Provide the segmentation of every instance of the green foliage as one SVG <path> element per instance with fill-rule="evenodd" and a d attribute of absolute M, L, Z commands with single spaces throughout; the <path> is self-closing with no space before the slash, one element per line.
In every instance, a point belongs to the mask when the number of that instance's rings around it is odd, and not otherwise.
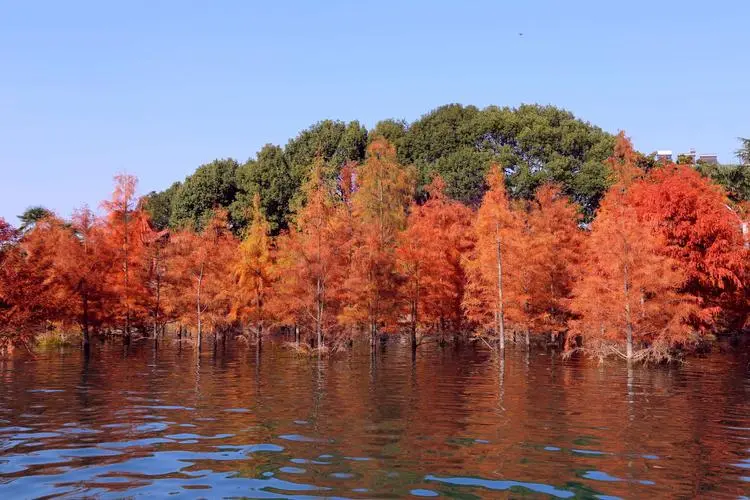
<path fill-rule="evenodd" d="M 682 154 L 678 154 L 677 160 L 677 164 L 684 165 L 692 165 L 694 162 L 694 158 L 692 155 Z"/>
<path fill-rule="evenodd" d="M 737 139 L 741 142 L 741 147 L 734 152 L 740 162 L 745 165 L 750 165 L 750 138 L 743 138 L 741 137 Z"/>
<path fill-rule="evenodd" d="M 750 201 L 750 164 L 738 165 L 711 165 L 699 162 L 696 167 L 701 174 L 708 177 L 725 188 L 730 199 L 736 202 Z"/>
<path fill-rule="evenodd" d="M 296 191 L 297 187 L 291 174 L 291 169 L 283 150 L 277 146 L 268 144 L 260 150 L 255 160 L 250 160 L 238 169 L 237 173 L 238 195 L 229 210 L 232 218 L 240 228 L 250 224 L 254 195 L 258 193 L 261 197 L 261 208 L 269 223 L 273 234 L 286 227 L 290 209 L 290 202 Z"/>
<path fill-rule="evenodd" d="M 614 137 L 600 129 L 576 118 L 569 112 L 551 106 L 525 105 L 515 108 L 490 106 L 484 109 L 452 103 L 436 109 L 412 123 L 391 119 L 380 121 L 370 133 L 357 121 L 349 122 L 326 120 L 314 124 L 289 141 L 284 148 L 268 144 L 251 160 L 240 166 L 232 159 L 220 160 L 202 166 L 182 184 L 175 184 L 165 192 L 148 194 L 146 205 L 158 229 L 165 226 L 200 225 L 210 214 L 215 206 L 228 207 L 233 230 L 238 234 L 249 222 L 249 211 L 254 193 L 261 194 L 263 214 L 268 218 L 274 235 L 286 227 L 293 207 L 304 203 L 301 187 L 308 180 L 311 164 L 320 159 L 326 180 L 335 181 L 346 162 L 363 162 L 367 146 L 376 137 L 383 137 L 396 147 L 399 162 L 404 165 L 413 165 L 418 173 L 417 198 L 425 198 L 424 187 L 439 173 L 445 181 L 448 196 L 476 207 L 486 188 L 484 178 L 492 161 L 503 166 L 509 195 L 518 198 L 531 198 L 538 186 L 547 181 L 557 182 L 591 216 L 609 184 L 609 173 L 603 162 L 613 151 Z"/>
<path fill-rule="evenodd" d="M 348 161 L 360 161 L 364 159 L 367 145 L 367 129 L 355 121 L 345 123 L 340 121 L 324 120 L 313 125 L 288 142 L 284 150 L 295 185 L 299 189 L 309 177 L 310 168 L 318 156 L 329 167 L 330 175 L 335 177 L 342 166 Z"/>
<path fill-rule="evenodd" d="M 194 174 L 186 178 L 184 183 L 177 188 L 172 198 L 170 220 L 170 226 L 174 228 L 186 226 L 201 228 L 203 223 L 210 217 L 215 207 L 228 207 L 236 199 L 237 189 L 237 171 L 239 166 L 236 160 L 230 158 L 228 159 L 217 160 L 199 167 Z"/>
<path fill-rule="evenodd" d="M 144 207 L 149 214 L 152 223 L 155 229 L 161 231 L 169 226 L 172 209 L 172 202 L 176 192 L 181 188 L 181 182 L 175 182 L 167 190 L 160 192 L 153 191 L 145 196 Z"/>
<path fill-rule="evenodd" d="M 37 222 L 54 215 L 50 210 L 42 206 L 33 206 L 26 209 L 23 214 L 19 215 L 20 224 L 18 229 L 22 232 L 26 232 L 34 228 Z"/>
<path fill-rule="evenodd" d="M 490 152 L 477 151 L 469 147 L 464 147 L 438 159 L 434 164 L 419 163 L 420 171 L 420 197 L 426 185 L 438 174 L 443 178 L 447 185 L 446 194 L 452 198 L 460 201 L 470 206 L 478 206 L 486 189 L 485 178 L 494 157 Z"/>
<path fill-rule="evenodd" d="M 388 119 L 379 121 L 369 135 L 368 142 L 372 142 L 373 138 L 378 137 L 382 137 L 399 149 L 407 130 L 408 124 L 403 120 Z"/>
<path fill-rule="evenodd" d="M 488 167 L 480 168 L 478 162 L 488 158 L 501 164 L 504 169 L 509 192 L 514 197 L 530 198 L 538 186 L 547 181 L 559 182 L 567 192 L 590 213 L 595 209 L 608 184 L 606 171 L 601 164 L 612 152 L 614 137 L 600 129 L 575 118 L 571 113 L 551 106 L 523 105 L 518 108 L 501 108 L 492 106 L 481 110 L 475 107 L 452 104 L 437 109 L 419 119 L 410 126 L 400 143 L 399 158 L 404 163 L 415 163 L 422 174 L 422 182 L 427 182 L 436 171 L 445 178 L 449 193 L 468 203 L 475 203 L 482 193 L 483 179 Z M 484 153 L 477 157 L 471 152 Z"/>

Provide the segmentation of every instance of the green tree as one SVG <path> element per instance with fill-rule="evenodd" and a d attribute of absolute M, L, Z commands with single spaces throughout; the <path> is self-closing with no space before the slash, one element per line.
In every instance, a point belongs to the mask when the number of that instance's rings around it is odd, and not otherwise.
<path fill-rule="evenodd" d="M 170 226 L 174 228 L 186 226 L 201 228 L 206 221 L 212 217 L 213 209 L 217 207 L 229 207 L 236 198 L 237 190 L 237 171 L 239 166 L 236 160 L 229 158 L 216 161 L 201 166 L 190 176 L 186 178 L 184 183 L 176 189 L 172 199 L 170 219 Z"/>
<path fill-rule="evenodd" d="M 169 226 L 172 209 L 172 201 L 176 193 L 181 188 L 181 182 L 175 182 L 167 190 L 159 192 L 153 191 L 146 195 L 144 207 L 149 214 L 152 224 L 157 230 L 161 230 L 165 229 Z"/>
<path fill-rule="evenodd" d="M 378 122 L 373 130 L 368 134 L 368 142 L 372 142 L 375 137 L 382 137 L 399 149 L 406 132 L 408 126 L 405 120 L 387 119 Z"/>
<path fill-rule="evenodd" d="M 284 150 L 288 161 L 295 184 L 298 190 L 308 179 L 310 170 L 316 158 L 320 157 L 327 168 L 327 177 L 334 178 L 343 165 L 349 161 L 360 161 L 364 159 L 367 142 L 367 130 L 357 121 L 346 123 L 340 121 L 324 120 L 313 125 L 288 142 Z"/>
<path fill-rule="evenodd" d="M 501 108 L 492 106 L 481 110 L 475 107 L 452 104 L 438 108 L 415 122 L 407 129 L 399 150 L 399 157 L 402 162 L 415 164 L 421 173 L 420 180 L 423 185 L 431 179 L 433 172 L 439 172 L 446 180 L 448 193 L 470 203 L 476 203 L 483 193 L 484 179 L 489 161 L 480 166 L 488 158 L 503 165 L 509 194 L 513 197 L 531 198 L 539 185 L 549 180 L 561 184 L 565 192 L 581 204 L 591 214 L 608 186 L 608 172 L 602 163 L 611 153 L 614 142 L 613 137 L 600 129 L 578 119 L 569 112 L 551 106 L 523 105 L 518 108 Z M 471 152 L 482 153 L 488 156 L 474 156 Z"/>
<path fill-rule="evenodd" d="M 744 138 L 740 137 L 739 139 L 741 146 L 735 153 L 740 162 L 745 165 L 750 165 L 750 138 Z"/>
<path fill-rule="evenodd" d="M 268 143 L 258 153 L 255 160 L 250 160 L 238 169 L 237 173 L 238 191 L 237 197 L 230 209 L 232 217 L 239 227 L 243 227 L 250 223 L 249 216 L 253 203 L 253 198 L 257 195 L 261 196 L 261 211 L 268 220 L 272 233 L 276 234 L 282 229 L 286 228 L 290 211 L 290 202 L 296 191 L 297 187 L 292 177 L 290 167 L 286 156 L 280 147 Z"/>
<path fill-rule="evenodd" d="M 20 221 L 19 230 L 24 233 L 34 228 L 38 222 L 54 215 L 50 210 L 42 206 L 33 206 L 26 209 L 18 218 Z"/>

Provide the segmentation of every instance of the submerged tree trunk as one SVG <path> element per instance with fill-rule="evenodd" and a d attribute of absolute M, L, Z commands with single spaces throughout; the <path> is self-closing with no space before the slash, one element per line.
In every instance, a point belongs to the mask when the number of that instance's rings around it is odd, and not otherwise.
<path fill-rule="evenodd" d="M 414 353 L 417 347 L 417 301 L 413 299 L 411 306 L 411 314 L 412 318 L 411 327 L 411 348 Z"/>
<path fill-rule="evenodd" d="M 323 288 L 322 281 L 320 276 L 318 276 L 316 284 L 316 293 L 317 297 L 316 312 L 316 346 L 319 350 L 323 348 L 322 341 L 323 343 L 322 334 L 322 325 L 324 309 L 323 296 Z"/>
<path fill-rule="evenodd" d="M 200 352 L 202 345 L 202 321 L 201 298 L 201 290 L 203 275 L 203 268 L 201 268 L 198 279 L 197 296 L 196 300 L 197 310 L 197 347 Z"/>
<path fill-rule="evenodd" d="M 497 269 L 498 291 L 497 320 L 497 325 L 498 343 L 501 350 L 505 348 L 504 314 L 503 291 L 503 279 L 502 258 L 501 241 L 499 231 L 499 222 L 496 226 L 496 249 Z"/>
<path fill-rule="evenodd" d="M 629 297 L 630 287 L 629 280 L 628 265 L 625 263 L 624 270 L 624 290 L 625 300 L 626 344 L 626 359 L 631 360 L 633 356 L 633 331 L 630 306 Z"/>
<path fill-rule="evenodd" d="M 82 332 L 83 336 L 82 340 L 84 353 L 88 354 L 90 350 L 89 318 L 88 309 L 88 299 L 85 294 L 82 300 L 83 315 L 82 316 Z"/>

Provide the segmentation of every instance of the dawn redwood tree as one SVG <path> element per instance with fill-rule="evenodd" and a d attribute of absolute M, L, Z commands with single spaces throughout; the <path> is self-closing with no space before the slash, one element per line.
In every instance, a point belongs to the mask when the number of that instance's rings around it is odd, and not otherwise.
<path fill-rule="evenodd" d="M 144 246 L 139 271 L 139 281 L 145 285 L 146 294 L 142 297 L 144 301 L 142 305 L 152 320 L 152 331 L 154 339 L 158 339 L 158 334 L 169 319 L 166 314 L 165 299 L 165 293 L 168 277 L 170 235 L 168 230 L 156 231 L 149 219 L 142 235 Z"/>
<path fill-rule="evenodd" d="M 0 353 L 9 351 L 18 345 L 29 346 L 35 335 L 43 330 L 46 322 L 58 319 L 65 306 L 57 300 L 59 284 L 51 279 L 53 271 L 53 232 L 60 221 L 53 218 L 47 218 L 37 222 L 33 228 L 21 236 L 14 229 L 0 221 L 0 286 Z"/>
<path fill-rule="evenodd" d="M 129 341 L 134 321 L 144 316 L 143 303 L 148 293 L 145 284 L 139 277 L 139 269 L 142 263 L 146 236 L 149 230 L 148 216 L 144 209 L 140 206 L 136 197 L 137 178 L 131 175 L 121 174 L 115 177 L 115 187 L 111 200 L 101 203 L 106 213 L 104 226 L 105 236 L 112 258 L 111 271 L 107 279 L 109 291 L 113 298 L 110 308 L 116 323 L 122 327 L 125 341 Z"/>
<path fill-rule="evenodd" d="M 196 328 L 198 351 L 202 348 L 203 329 L 207 326 L 216 333 L 217 327 L 225 324 L 229 313 L 230 294 L 233 259 L 236 251 L 236 241 L 229 229 L 226 210 L 217 208 L 200 233 L 188 229 L 175 233 L 171 239 L 169 259 L 169 303 L 175 314 L 183 323 Z"/>
<path fill-rule="evenodd" d="M 424 205 L 413 204 L 407 222 L 407 227 L 399 236 L 396 252 L 398 268 L 401 275 L 401 294 L 407 305 L 412 349 L 417 348 L 417 331 L 435 329 L 442 335 L 447 327 L 456 335 L 461 331 L 463 315 L 461 307 L 466 277 L 460 260 L 470 247 L 471 210 L 458 202 L 448 199 L 445 193 L 445 183 L 440 176 L 436 176 L 428 187 L 429 199 Z"/>
<path fill-rule="evenodd" d="M 501 351 L 505 346 L 505 307 L 506 301 L 504 283 L 508 273 L 512 242 L 518 239 L 518 225 L 509 205 L 502 171 L 499 165 L 493 165 L 487 176 L 488 189 L 474 220 L 473 229 L 474 249 L 464 261 L 467 277 L 466 292 L 463 305 L 468 318 L 480 326 L 489 329 L 494 328 Z"/>
<path fill-rule="evenodd" d="M 240 244 L 235 257 L 234 270 L 234 286 L 232 304 L 232 316 L 253 331 L 256 341 L 260 343 L 269 314 L 266 304 L 273 285 L 273 275 L 272 242 L 270 236 L 270 225 L 262 211 L 260 196 L 255 193 L 251 218 L 252 222 L 246 231 L 244 239 Z"/>
<path fill-rule="evenodd" d="M 559 186 L 548 184 L 538 189 L 532 202 L 528 214 L 528 223 L 532 237 L 530 247 L 523 260 L 533 262 L 534 268 L 530 284 L 533 315 L 532 322 L 533 330 L 561 335 L 567 330 L 567 322 L 570 318 L 570 301 L 573 286 L 581 274 L 584 258 L 583 249 L 584 235 L 579 226 L 581 216 L 579 207 L 563 194 Z"/>
<path fill-rule="evenodd" d="M 101 223 L 90 209 L 85 207 L 74 212 L 69 225 L 58 224 L 53 228 L 51 252 L 53 256 L 52 279 L 58 284 L 57 291 L 59 300 L 65 303 L 65 316 L 69 323 L 77 324 L 82 331 L 82 343 L 85 350 L 89 349 L 91 328 L 99 329 L 105 319 L 103 306 L 106 302 L 106 279 L 112 260 Z"/>
<path fill-rule="evenodd" d="M 317 160 L 311 169 L 310 176 L 303 189 L 305 204 L 298 211 L 288 232 L 281 235 L 277 241 L 278 254 L 275 267 L 276 283 L 271 307 L 282 323 L 307 330 L 314 340 L 316 347 L 320 350 L 324 349 L 326 336 L 336 325 L 337 309 L 331 282 L 340 263 L 342 249 L 337 245 L 332 223 L 336 207 L 331 188 L 322 174 L 322 161 Z"/>
<path fill-rule="evenodd" d="M 621 134 L 609 163 L 618 180 L 605 195 L 588 239 L 588 256 L 585 276 L 574 287 L 573 310 L 578 318 L 570 323 L 572 332 L 582 337 L 585 348 L 601 357 L 615 353 L 629 360 L 640 358 L 662 359 L 669 358 L 670 349 L 675 345 L 688 343 L 693 339 L 689 319 L 697 310 L 695 298 L 680 292 L 686 280 L 686 274 L 677 261 L 665 252 L 665 240 L 652 222 L 639 216 L 632 192 L 643 174 L 633 163 L 634 156 L 629 141 Z"/>
<path fill-rule="evenodd" d="M 679 262 L 686 275 L 686 281 L 680 290 L 698 298 L 701 309 L 693 324 L 697 327 L 718 327 L 723 330 L 738 330 L 745 324 L 750 310 L 747 306 L 748 281 L 747 264 L 750 260 L 750 251 L 747 247 L 741 218 L 736 208 L 732 206 L 723 189 L 701 175 L 693 168 L 680 165 L 666 165 L 652 170 L 644 180 L 633 187 L 631 195 L 636 206 L 639 217 L 651 221 L 665 241 L 665 253 Z"/>
<path fill-rule="evenodd" d="M 398 234 L 406 225 L 406 213 L 414 194 L 414 176 L 412 172 L 398 163 L 395 148 L 383 139 L 376 139 L 368 146 L 368 158 L 356 171 L 357 187 L 352 200 L 353 213 L 356 223 L 352 249 L 352 266 L 344 286 L 348 298 L 343 318 L 348 322 L 365 326 L 369 330 L 370 343 L 374 346 L 378 333 L 392 316 L 397 297 L 397 277 L 395 251 Z"/>

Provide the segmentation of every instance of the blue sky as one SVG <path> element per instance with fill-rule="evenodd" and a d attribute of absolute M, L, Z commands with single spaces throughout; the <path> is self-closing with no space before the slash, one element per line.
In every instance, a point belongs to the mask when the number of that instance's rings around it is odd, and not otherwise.
<path fill-rule="evenodd" d="M 94 208 L 110 192 L 113 174 L 125 171 L 139 176 L 141 193 L 165 188 L 214 158 L 232 156 L 244 161 L 267 142 L 283 144 L 302 129 L 321 119 L 358 119 L 369 127 L 385 117 L 413 119 L 440 105 L 453 102 L 481 106 L 538 102 L 560 106 L 610 131 L 626 130 L 639 150 L 671 149 L 718 153 L 722 162 L 732 161 L 737 136 L 750 136 L 750 112 L 747 28 L 750 1 L 641 1 L 619 2 L 559 0 L 441 2 L 247 1 L 46 1 L 0 0 L 0 215 L 11 221 L 29 205 L 42 204 L 65 216 L 85 202 Z"/>

